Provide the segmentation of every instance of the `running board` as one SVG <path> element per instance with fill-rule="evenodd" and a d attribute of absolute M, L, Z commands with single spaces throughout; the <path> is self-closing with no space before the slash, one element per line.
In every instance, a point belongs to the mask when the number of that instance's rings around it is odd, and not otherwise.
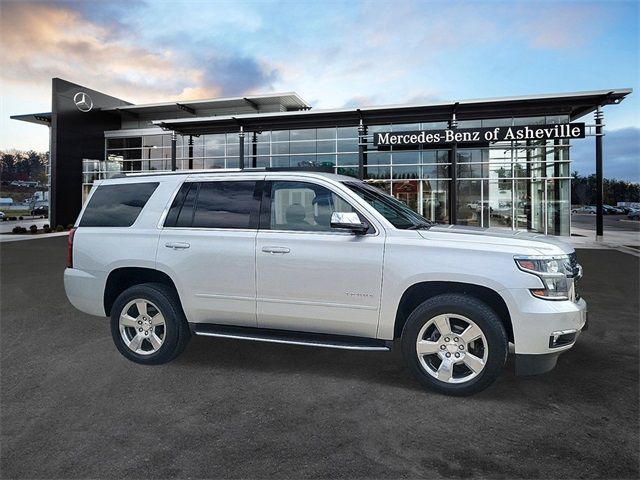
<path fill-rule="evenodd" d="M 390 351 L 392 342 L 381 340 L 361 337 L 310 333 L 282 330 L 227 326 L 223 325 L 198 323 L 190 325 L 195 335 L 265 342 L 340 349 L 368 351 Z"/>

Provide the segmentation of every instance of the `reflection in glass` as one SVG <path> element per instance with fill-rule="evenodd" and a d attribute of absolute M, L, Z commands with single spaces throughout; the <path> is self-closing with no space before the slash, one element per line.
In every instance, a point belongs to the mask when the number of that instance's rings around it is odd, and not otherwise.
<path fill-rule="evenodd" d="M 437 223 L 449 223 L 449 210 L 448 206 L 449 200 L 449 181 L 444 181 L 429 180 L 427 181 L 422 181 L 422 210 L 421 214 L 426 218 Z"/>
<path fill-rule="evenodd" d="M 462 180 L 457 182 L 457 203 L 456 207 L 457 213 L 457 223 L 463 225 L 480 226 L 480 217 L 482 209 L 481 180 Z"/>
<path fill-rule="evenodd" d="M 402 182 L 393 182 L 392 193 L 393 191 L 393 196 L 407 205 L 413 210 L 417 212 L 418 210 L 418 197 L 419 181 L 404 181 Z"/>

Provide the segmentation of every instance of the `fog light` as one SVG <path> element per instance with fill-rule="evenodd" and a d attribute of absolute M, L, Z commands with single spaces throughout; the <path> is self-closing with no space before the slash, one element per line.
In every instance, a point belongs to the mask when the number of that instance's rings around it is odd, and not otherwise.
<path fill-rule="evenodd" d="M 568 345 L 574 343 L 576 339 L 577 334 L 576 330 L 570 329 L 572 330 L 567 330 L 552 332 L 549 338 L 549 348 L 556 348 Z"/>

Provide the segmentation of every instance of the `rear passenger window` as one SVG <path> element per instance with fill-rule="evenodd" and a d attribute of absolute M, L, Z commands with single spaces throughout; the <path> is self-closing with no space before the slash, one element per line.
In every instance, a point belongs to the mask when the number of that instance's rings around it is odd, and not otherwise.
<path fill-rule="evenodd" d="M 172 227 L 215 228 L 238 229 L 253 229 L 257 227 L 260 203 L 259 196 L 255 195 L 256 181 L 217 181 L 185 184 L 181 189 L 173 203 L 164 226 Z"/>
<path fill-rule="evenodd" d="M 187 185 L 190 187 L 187 193 L 183 203 L 180 207 L 177 219 L 175 226 L 180 227 L 190 227 L 192 223 L 195 204 L 198 191 L 199 184 L 195 183 L 191 183 Z"/>
<path fill-rule="evenodd" d="M 129 227 L 135 222 L 141 211 L 159 184 L 155 182 L 146 182 L 144 183 L 133 183 L 99 186 L 91 197 L 79 224 L 82 227 Z"/>

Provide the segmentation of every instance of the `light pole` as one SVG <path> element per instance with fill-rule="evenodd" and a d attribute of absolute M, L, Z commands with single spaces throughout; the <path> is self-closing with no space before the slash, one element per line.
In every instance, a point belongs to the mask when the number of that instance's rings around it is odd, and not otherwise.
<path fill-rule="evenodd" d="M 151 150 L 154 149 L 159 148 L 155 145 L 150 145 L 152 146 L 148 146 L 148 159 L 147 157 L 148 166 L 147 171 L 151 170 L 151 162 L 150 164 L 151 158 Z"/>

